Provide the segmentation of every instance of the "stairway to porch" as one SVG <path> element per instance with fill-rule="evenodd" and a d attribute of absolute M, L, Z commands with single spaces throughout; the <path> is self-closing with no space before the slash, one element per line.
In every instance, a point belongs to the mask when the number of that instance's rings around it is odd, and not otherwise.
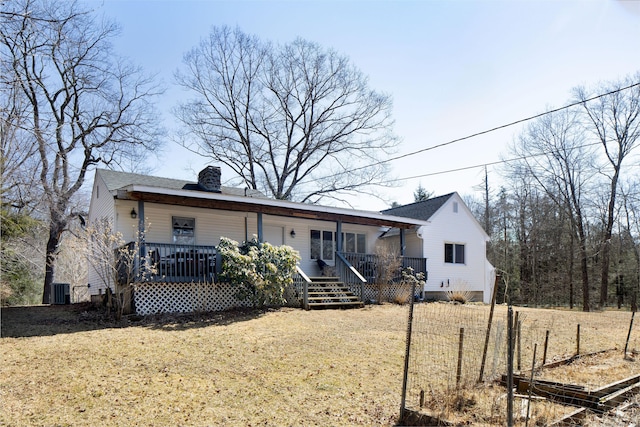
<path fill-rule="evenodd" d="M 334 308 L 360 308 L 365 306 L 359 297 L 355 294 L 337 277 L 326 277 L 310 277 L 310 282 L 308 285 L 308 309 Z"/>

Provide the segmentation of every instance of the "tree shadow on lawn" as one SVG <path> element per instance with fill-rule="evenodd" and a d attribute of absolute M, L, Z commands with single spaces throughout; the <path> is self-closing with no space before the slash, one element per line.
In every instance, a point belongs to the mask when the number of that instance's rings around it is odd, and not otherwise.
<path fill-rule="evenodd" d="M 213 325 L 224 325 L 256 319 L 271 311 L 288 310 L 294 310 L 289 308 L 243 309 L 235 309 L 222 312 L 206 312 L 171 314 L 164 314 L 144 316 L 134 315 L 124 316 L 120 321 L 116 321 L 113 314 L 109 315 L 105 311 L 104 307 L 89 303 L 80 303 L 69 305 L 48 305 L 5 307 L 0 308 L 0 338 L 11 337 L 17 338 L 24 337 L 48 336 L 114 328 L 139 327 L 147 327 L 153 329 L 175 331 L 206 327 Z"/>

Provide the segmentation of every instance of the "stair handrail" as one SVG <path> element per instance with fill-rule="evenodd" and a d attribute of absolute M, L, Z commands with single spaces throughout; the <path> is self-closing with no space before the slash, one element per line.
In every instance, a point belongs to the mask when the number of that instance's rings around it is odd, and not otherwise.
<path fill-rule="evenodd" d="M 362 276 L 362 275 L 344 256 L 341 252 L 336 251 L 336 256 L 337 260 L 341 261 L 342 265 L 346 267 L 358 280 L 360 285 L 360 297 L 362 302 L 364 302 L 364 286 L 367 282 L 366 278 Z M 345 280 L 345 283 L 350 284 L 349 282 Z"/>
<path fill-rule="evenodd" d="M 311 285 L 312 281 L 311 280 L 297 264 L 296 267 L 296 271 L 298 275 L 302 278 L 303 284 L 303 307 L 305 310 L 309 310 L 308 293 L 308 288 L 310 283 Z"/>

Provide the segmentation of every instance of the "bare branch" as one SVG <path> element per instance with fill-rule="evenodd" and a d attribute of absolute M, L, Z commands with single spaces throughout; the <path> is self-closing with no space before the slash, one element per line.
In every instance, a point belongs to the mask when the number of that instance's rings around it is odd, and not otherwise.
<path fill-rule="evenodd" d="M 265 43 L 236 29 L 222 27 L 213 29 L 209 37 L 184 56 L 184 69 L 176 73 L 176 81 L 195 95 L 192 100 L 177 107 L 175 113 L 187 130 L 182 143 L 198 153 L 230 167 L 251 188 L 262 190 L 276 198 L 307 201 L 313 199 L 318 200 L 331 193 L 350 191 L 371 185 L 374 176 L 383 179 L 388 168 L 376 163 L 395 149 L 399 139 L 392 135 L 391 98 L 368 88 L 367 78 L 335 51 L 323 49 L 317 44 L 299 38 L 281 47 Z"/>

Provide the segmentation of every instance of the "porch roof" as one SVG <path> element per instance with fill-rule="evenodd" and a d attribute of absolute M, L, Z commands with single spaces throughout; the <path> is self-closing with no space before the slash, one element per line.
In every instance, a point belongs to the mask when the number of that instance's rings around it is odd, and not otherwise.
<path fill-rule="evenodd" d="M 164 204 L 234 211 L 261 213 L 289 217 L 318 220 L 339 221 L 345 223 L 402 228 L 406 229 L 416 226 L 427 225 L 427 221 L 422 220 L 383 214 L 378 212 L 355 210 L 351 209 L 308 204 L 265 198 L 170 188 L 163 188 L 138 184 L 131 184 L 120 188 L 117 192 L 116 198 Z"/>

